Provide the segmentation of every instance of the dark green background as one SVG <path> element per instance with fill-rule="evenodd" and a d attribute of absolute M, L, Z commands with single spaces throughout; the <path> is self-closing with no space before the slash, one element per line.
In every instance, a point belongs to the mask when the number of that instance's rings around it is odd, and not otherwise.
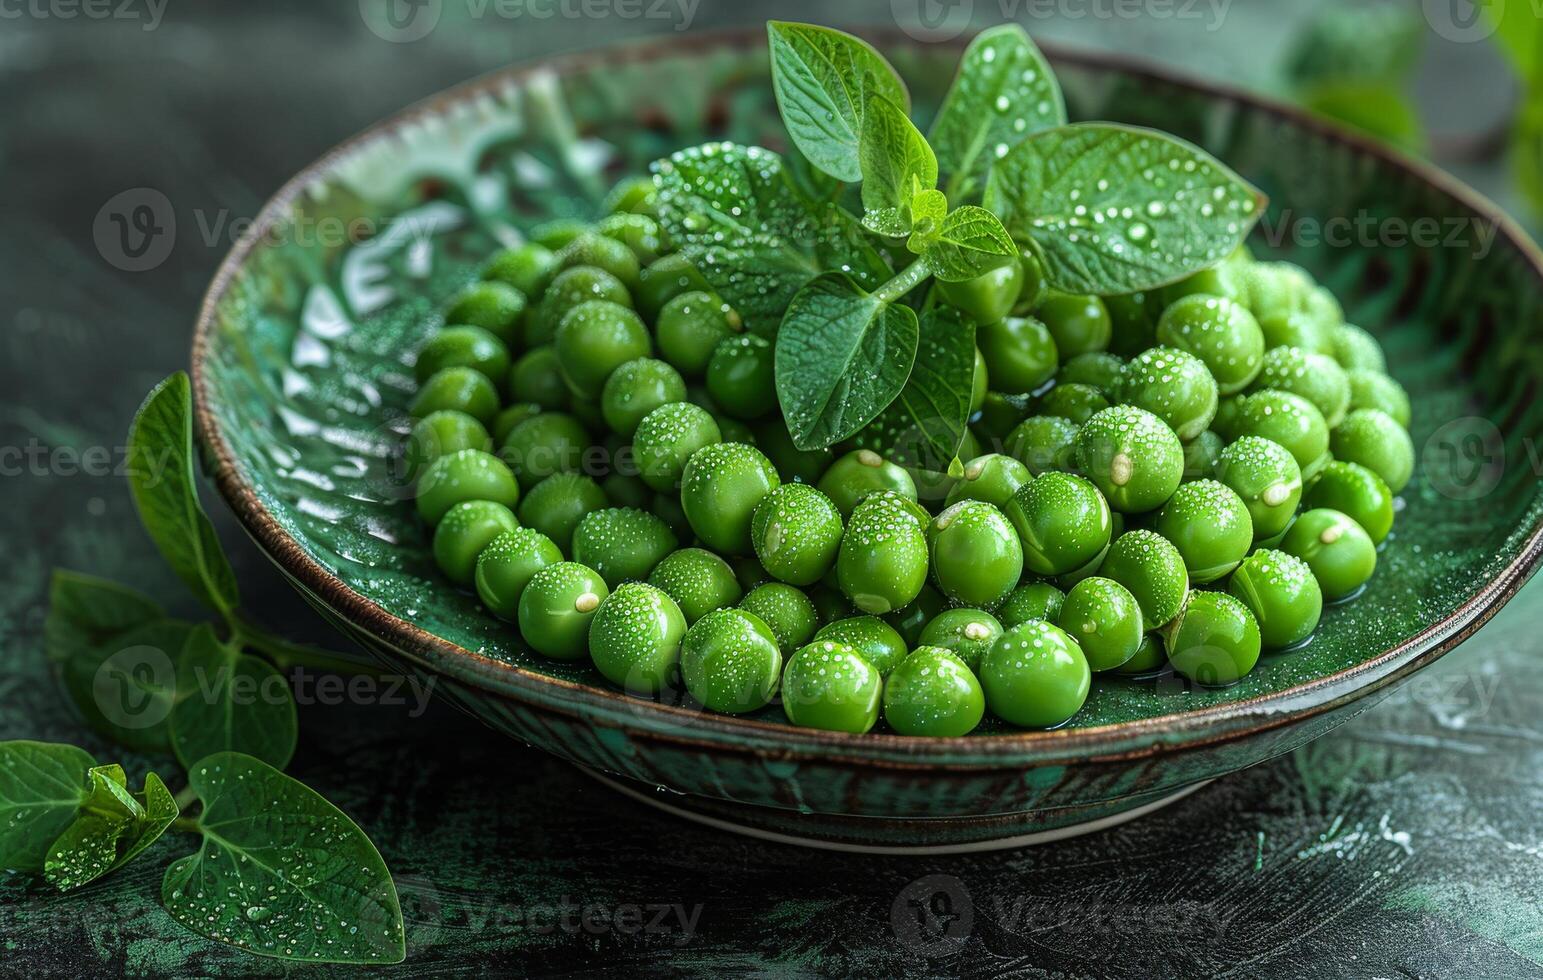
<path fill-rule="evenodd" d="M 394 871 L 409 921 L 407 974 L 646 972 L 1160 976 L 1543 976 L 1543 687 L 1537 619 L 1543 585 L 1533 585 L 1475 639 L 1351 724 L 1288 758 L 1230 777 L 1135 825 L 1061 844 L 972 858 L 880 859 L 801 851 L 696 829 L 621 798 L 544 755 L 509 743 L 447 709 L 373 704 L 303 707 L 301 749 L 291 770 L 358 819 Z M 116 464 L 130 413 L 153 382 L 185 363 L 194 307 L 218 259 L 270 191 L 332 143 L 407 102 L 508 61 L 681 27 L 681 19 L 502 17 L 474 0 L 445 0 L 438 29 L 414 44 L 386 43 L 366 28 L 356 1 L 193 5 L 171 0 L 153 31 L 141 2 L 127 19 L 66 18 L 46 4 L 0 22 L 0 314 L 4 319 L 0 372 L 0 548 L 0 737 L 65 740 L 181 782 L 167 762 L 124 756 L 83 731 L 45 670 L 41 640 L 48 569 L 59 564 L 122 579 L 196 614 L 138 526 L 123 481 L 109 472 L 80 473 L 78 455 L 93 447 Z M 199 939 L 177 927 L 156 901 L 165 864 L 189 845 L 173 837 L 121 874 L 67 897 L 21 880 L 0 880 L 0 975 L 300 973 Z M 1289 38 L 1319 3 L 1151 4 L 1174 16 L 1122 16 L 1113 2 L 976 0 L 979 25 L 1012 8 L 1035 36 L 1139 53 L 1269 91 Z M 1442 161 L 1511 205 L 1499 165 L 1477 149 L 1506 94 L 1503 70 L 1482 46 L 1433 39 L 1418 87 Z M 170 256 L 154 270 L 129 274 L 109 266 L 94 244 L 92 219 L 114 194 L 142 186 L 166 193 L 179 222 Z M 254 614 L 296 636 L 329 643 L 325 629 L 209 498 Z M 690 30 L 782 17 L 883 24 L 916 2 L 764 4 L 700 0 Z M 678 908 L 654 929 L 655 906 Z"/>

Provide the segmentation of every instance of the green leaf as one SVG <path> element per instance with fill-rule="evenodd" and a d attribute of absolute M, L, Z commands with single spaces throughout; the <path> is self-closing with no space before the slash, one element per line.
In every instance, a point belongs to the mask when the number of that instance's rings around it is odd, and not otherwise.
<path fill-rule="evenodd" d="M 885 303 L 866 292 L 845 274 L 831 273 L 814 280 L 794 297 L 776 340 L 775 371 L 778 394 L 794 444 L 801 449 L 824 448 L 854 434 L 881 412 L 900 391 L 910 373 L 917 346 L 918 328 L 915 312 L 899 303 Z"/>
<path fill-rule="evenodd" d="M 908 213 L 910 201 L 918 191 L 935 188 L 938 176 L 938 164 L 931 148 L 901 108 L 879 95 L 870 93 L 867 98 L 860 144 L 861 196 L 865 212 L 900 210 Z"/>
<path fill-rule="evenodd" d="M 51 846 L 45 865 L 45 875 L 61 892 L 80 887 L 125 865 L 159 838 L 180 813 L 176 801 L 155 773 L 147 773 L 144 790 L 137 794 L 129 794 L 122 768 L 115 765 L 90 770 L 88 795 L 75 820 Z"/>
<path fill-rule="evenodd" d="M 42 872 L 51 843 L 69 826 L 87 795 L 87 775 L 96 762 L 85 750 L 69 745 L 22 740 L 0 742 L 0 868 L 24 872 Z"/>
<path fill-rule="evenodd" d="M 164 618 L 161 608 L 147 596 L 117 583 L 72 571 L 56 570 L 51 581 L 49 610 L 45 625 L 45 646 L 49 659 L 56 665 L 65 688 L 92 728 L 127 748 L 149 752 L 169 752 L 171 747 L 166 724 L 175 695 L 175 660 L 182 649 L 192 625 Z"/>
<path fill-rule="evenodd" d="M 1033 133 L 1067 124 L 1067 116 L 1063 94 L 1051 67 L 1025 31 L 1019 25 L 1009 24 L 983 31 L 971 43 L 927 137 L 944 172 L 950 175 L 949 196 L 962 199 L 981 187 L 991 164 Z"/>
<path fill-rule="evenodd" d="M 934 276 L 945 281 L 966 281 L 1000 266 L 1018 253 L 1013 240 L 996 216 L 983 208 L 967 205 L 956 209 L 945 217 L 936 239 L 927 246 L 923 256 Z"/>
<path fill-rule="evenodd" d="M 975 322 L 953 307 L 939 305 L 926 310 L 920 318 L 918 348 L 912 373 L 897 398 L 857 436 L 858 447 L 871 449 L 905 467 L 943 473 L 949 471 L 956 462 L 969 417 L 975 366 Z"/>
<path fill-rule="evenodd" d="M 945 195 L 940 190 L 923 190 L 911 200 L 911 234 L 907 244 L 908 251 L 920 255 L 938 240 L 948 214 L 948 203 Z"/>
<path fill-rule="evenodd" d="M 405 959 L 404 927 L 396 888 L 375 846 L 347 816 L 308 787 L 252 757 L 236 753 L 218 753 L 200 761 L 189 770 L 190 786 L 204 805 L 196 825 L 203 838 L 199 851 L 171 864 L 162 883 L 162 901 L 171 915 L 194 932 L 257 954 L 313 963 L 394 963 Z"/>
<path fill-rule="evenodd" d="M 773 335 L 792 296 L 825 268 L 849 267 L 859 279 L 876 283 L 889 276 L 887 266 L 865 239 L 853 218 L 834 203 L 813 203 L 800 194 L 787 177 L 780 156 L 768 150 L 729 143 L 714 143 L 682 150 L 653 165 L 659 192 L 659 219 L 683 253 L 756 334 Z"/>
<path fill-rule="evenodd" d="M 167 562 L 200 599 L 211 608 L 225 614 L 239 603 L 236 579 L 211 524 L 198 499 L 190 385 L 186 373 L 178 372 L 155 387 L 135 415 L 128 439 L 128 472 L 131 491 L 143 524 Z"/>
<path fill-rule="evenodd" d="M 841 180 L 851 182 L 861 179 L 859 145 L 867 93 L 877 93 L 908 111 L 910 98 L 902 81 L 885 59 L 867 42 L 842 32 L 820 26 L 772 21 L 767 24 L 774 91 L 784 123 L 791 139 L 815 167 Z"/>
<path fill-rule="evenodd" d="M 1221 261 L 1241 243 L 1263 210 L 1264 197 L 1227 167 L 1191 143 L 1149 129 L 1092 122 L 1043 132 L 1026 140 L 994 165 L 986 188 L 986 207 L 1000 217 L 1013 237 L 1034 244 L 1051 287 L 1071 293 L 1107 295 L 1154 289 Z"/>
<path fill-rule="evenodd" d="M 282 769 L 292 757 L 297 741 L 297 714 L 293 694 L 284 676 L 266 661 L 240 652 L 234 645 L 221 642 L 209 626 L 203 625 L 191 632 L 178 667 L 177 702 L 170 716 L 171 742 L 178 758 L 186 767 L 205 756 L 224 751 L 242 752 Z"/>

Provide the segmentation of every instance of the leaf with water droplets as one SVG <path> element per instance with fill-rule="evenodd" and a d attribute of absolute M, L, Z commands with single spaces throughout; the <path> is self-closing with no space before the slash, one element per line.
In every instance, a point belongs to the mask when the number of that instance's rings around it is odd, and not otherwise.
<path fill-rule="evenodd" d="M 86 775 L 96 763 L 86 751 L 70 745 L 17 740 L 0 742 L 0 868 L 26 872 L 39 872 L 43 870 L 50 845 L 71 822 L 87 795 Z"/>
<path fill-rule="evenodd" d="M 906 467 L 946 474 L 956 461 L 970 412 L 975 363 L 975 322 L 951 306 L 934 306 L 920 317 L 918 348 L 912 372 L 898 396 L 878 417 L 858 434 L 856 443 Z"/>
<path fill-rule="evenodd" d="M 208 625 L 201 625 L 190 634 L 177 667 L 177 701 L 170 715 L 171 742 L 178 758 L 186 766 L 217 751 L 240 751 L 280 768 L 288 764 L 297 743 L 297 714 L 293 694 L 284 676 L 266 661 L 240 652 L 234 645 L 221 642 Z"/>
<path fill-rule="evenodd" d="M 885 59 L 870 44 L 844 32 L 814 25 L 770 21 L 767 28 L 774 90 L 785 127 L 795 144 L 819 170 L 849 183 L 861 179 L 859 148 L 867 93 L 876 93 L 908 111 L 910 98 L 902 81 Z"/>
<path fill-rule="evenodd" d="M 394 963 L 405 959 L 404 928 L 397 891 L 377 850 L 356 824 L 313 790 L 254 758 L 238 753 L 217 753 L 190 767 L 190 786 L 204 805 L 196 826 L 203 839 L 198 851 L 171 864 L 162 883 L 162 902 L 173 917 L 197 933 L 260 955 L 317 963 Z"/>
<path fill-rule="evenodd" d="M 45 875 L 61 892 L 80 887 L 125 865 L 156 841 L 179 815 L 179 809 L 173 797 L 155 773 L 147 774 L 143 791 L 133 795 L 127 790 L 125 775 L 121 767 L 114 765 L 92 769 L 88 775 L 90 790 L 75 819 L 51 846 L 45 864 Z"/>
<path fill-rule="evenodd" d="M 979 189 L 992 162 L 1034 133 L 1067 124 L 1064 98 L 1052 69 L 1026 32 L 1019 25 L 1009 24 L 983 31 L 971 43 L 928 135 L 943 171 L 951 176 L 949 195 L 959 200 Z"/>
<path fill-rule="evenodd" d="M 1225 258 L 1241 243 L 1263 210 L 1264 196 L 1223 164 L 1194 145 L 1151 129 L 1091 122 L 1035 134 L 995 164 L 988 180 L 985 205 L 999 216 L 1015 238 L 1034 244 L 1051 287 L 1071 293 L 1110 295 L 1153 289 L 1183 278 Z"/>
<path fill-rule="evenodd" d="M 863 119 L 860 152 L 862 177 L 861 198 L 867 214 L 896 212 L 908 215 L 910 201 L 921 192 L 935 188 L 938 176 L 938 164 L 931 148 L 901 108 L 880 95 L 869 94 Z M 896 236 L 909 233 L 910 220 L 902 220 L 904 227 Z"/>
<path fill-rule="evenodd" d="M 953 210 L 944 219 L 936 239 L 928 244 L 923 254 L 928 267 L 937 278 L 947 281 L 966 281 L 999 267 L 1017 254 L 1017 250 L 1009 234 L 995 215 L 980 207 L 966 205 Z"/>
<path fill-rule="evenodd" d="M 912 368 L 919 339 L 916 313 L 902 304 L 881 302 L 842 273 L 831 273 L 814 280 L 794 297 L 777 338 L 775 356 L 776 387 L 793 443 L 802 450 L 824 448 L 853 435 L 887 407 L 902 389 Z"/>
<path fill-rule="evenodd" d="M 864 239 L 855 219 L 833 202 L 811 202 L 795 188 L 776 152 L 729 143 L 712 143 L 680 151 L 652 165 L 659 190 L 659 220 L 687 258 L 753 331 L 766 337 L 775 333 L 790 300 L 808 281 L 826 269 L 843 268 L 863 282 L 876 285 L 890 274 L 883 260 Z"/>

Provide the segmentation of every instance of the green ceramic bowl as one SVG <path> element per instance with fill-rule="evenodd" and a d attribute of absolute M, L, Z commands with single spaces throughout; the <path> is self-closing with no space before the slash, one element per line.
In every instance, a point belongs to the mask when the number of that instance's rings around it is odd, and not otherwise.
<path fill-rule="evenodd" d="M 427 535 L 389 461 L 413 387 L 409 361 L 423 323 L 497 245 L 554 216 L 591 216 L 609 184 L 675 149 L 713 139 L 782 145 L 760 30 L 607 49 L 496 73 L 422 103 L 349 140 L 284 186 L 219 270 L 200 313 L 193 354 L 199 424 L 220 490 L 258 543 L 320 611 L 394 667 L 433 676 L 438 692 L 492 726 L 704 820 L 834 846 L 972 848 L 1054 837 L 1127 818 L 1223 774 L 1278 756 L 1339 725 L 1470 635 L 1512 595 L 1538 564 L 1543 503 L 1525 448 L 1543 430 L 1543 256 L 1498 210 L 1451 178 L 1279 105 L 1124 62 L 1051 50 L 1074 117 L 1160 126 L 1201 144 L 1267 191 L 1274 202 L 1254 249 L 1304 265 L 1342 296 L 1351 319 L 1376 332 L 1415 404 L 1413 433 L 1423 458 L 1373 582 L 1356 603 L 1331 609 L 1308 648 L 1267 658 L 1240 684 L 1223 690 L 1191 689 L 1176 680 L 1103 682 L 1070 726 L 1044 733 L 992 727 L 959 739 L 854 736 L 790 728 L 776 706 L 739 719 L 623 695 L 587 667 L 545 661 L 435 571 Z M 938 103 L 960 50 L 883 32 L 872 36 L 910 83 L 922 113 Z M 1391 233 L 1339 248 L 1309 233 L 1332 218 L 1386 230 L 1439 227 L 1436 246 L 1401 245 Z"/>

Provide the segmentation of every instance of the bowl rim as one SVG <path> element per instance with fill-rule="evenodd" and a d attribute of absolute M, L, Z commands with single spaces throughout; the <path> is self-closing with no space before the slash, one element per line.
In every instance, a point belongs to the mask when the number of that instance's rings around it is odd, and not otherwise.
<path fill-rule="evenodd" d="M 1441 657 L 1477 631 L 1519 590 L 1543 560 L 1543 521 L 1536 525 L 1515 557 L 1457 609 L 1406 640 L 1350 667 L 1252 698 L 1096 726 L 935 738 L 828 732 L 646 701 L 593 683 L 560 678 L 465 649 L 393 614 L 354 590 L 316 561 L 262 504 L 216 422 L 216 398 L 206 368 L 220 304 L 248 261 L 303 193 L 365 145 L 395 139 L 403 128 L 543 75 L 570 76 L 603 65 L 642 63 L 717 48 L 745 49 L 764 45 L 764 30 L 753 26 L 637 40 L 505 66 L 415 102 L 345 139 L 296 173 L 265 203 L 248 230 L 221 261 L 199 306 L 191 353 L 195 421 L 217 488 L 248 534 L 291 581 L 355 629 L 383 641 L 421 666 L 495 695 L 643 737 L 693 748 L 729 748 L 767 755 L 910 769 L 974 769 L 1017 764 L 1124 760 L 1215 744 L 1302 721 L 1362 699 Z M 1516 222 L 1487 198 L 1437 167 L 1283 102 L 1203 79 L 1137 57 L 1041 44 L 1051 61 L 1092 70 L 1115 71 L 1160 85 L 1184 88 L 1276 117 L 1425 182 L 1497 228 L 1497 238 L 1512 248 L 1543 283 L 1543 254 Z M 969 36 L 942 42 L 922 42 L 896 27 L 848 29 L 883 48 L 939 46 L 962 51 Z"/>

